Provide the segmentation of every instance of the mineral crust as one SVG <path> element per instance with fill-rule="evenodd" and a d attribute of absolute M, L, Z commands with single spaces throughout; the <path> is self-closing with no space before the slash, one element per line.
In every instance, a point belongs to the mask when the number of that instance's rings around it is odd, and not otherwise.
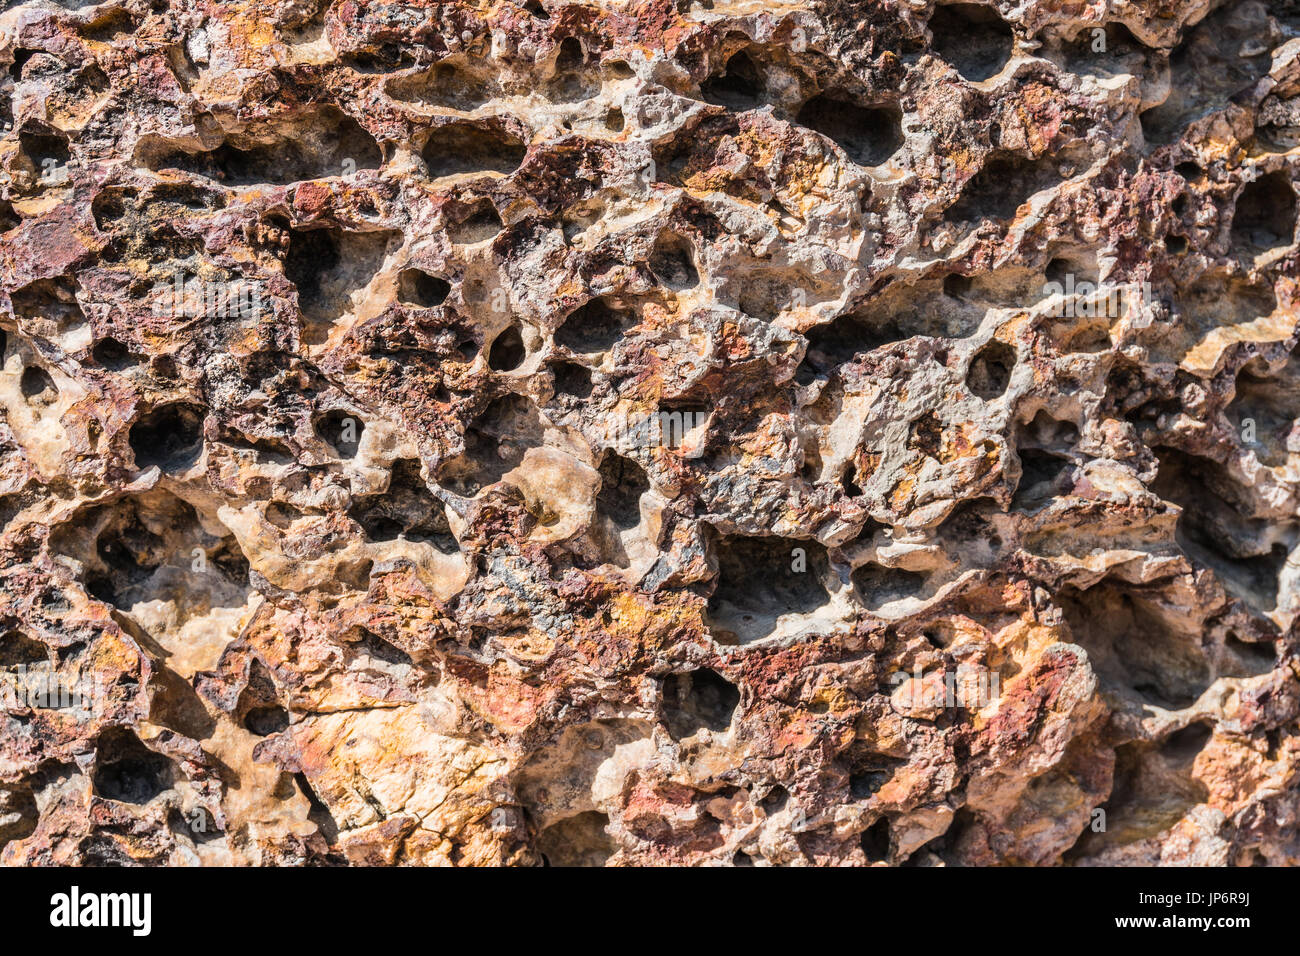
<path fill-rule="evenodd" d="M 950 3 L 830 0 L 451 0 L 36 0 L 0 12 L 0 862 L 10 865 L 1282 865 L 1300 862 L 1300 372 L 1295 182 L 1300 168 L 1300 7 L 1293 0 Z"/>

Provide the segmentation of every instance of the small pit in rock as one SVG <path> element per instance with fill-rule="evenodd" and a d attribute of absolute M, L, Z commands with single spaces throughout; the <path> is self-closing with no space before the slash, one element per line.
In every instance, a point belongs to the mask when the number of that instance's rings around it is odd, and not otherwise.
<path fill-rule="evenodd" d="M 674 739 L 683 740 L 705 729 L 718 733 L 728 731 L 741 697 L 736 686 L 711 669 L 702 668 L 685 674 L 673 674 L 665 679 L 663 687 L 663 705 L 665 722 Z"/>

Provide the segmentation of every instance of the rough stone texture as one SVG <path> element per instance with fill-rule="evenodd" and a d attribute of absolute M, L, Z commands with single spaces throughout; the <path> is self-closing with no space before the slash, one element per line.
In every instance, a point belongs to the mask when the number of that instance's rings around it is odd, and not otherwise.
<path fill-rule="evenodd" d="M 373 2 L 369 0 L 43 0 L 0 14 L 0 343 L 0 668 L 54 668 L 62 685 L 94 687 L 85 713 L 13 698 L 0 719 L 0 856 L 4 863 L 601 865 L 1288 864 L 1300 861 L 1300 685 L 1294 628 L 1300 597 L 1300 360 L 1296 347 L 1296 174 L 1300 167 L 1300 8 L 1291 0 L 932 5 L 926 2 Z M 175 283 L 255 290 L 255 309 L 167 300 Z M 681 442 L 627 425 L 674 411 L 693 427 Z"/>

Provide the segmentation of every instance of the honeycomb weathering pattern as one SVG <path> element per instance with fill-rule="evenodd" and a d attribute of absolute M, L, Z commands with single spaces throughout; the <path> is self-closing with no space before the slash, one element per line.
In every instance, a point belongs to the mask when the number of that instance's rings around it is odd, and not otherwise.
<path fill-rule="evenodd" d="M 1288 0 L 961 4 L 917 2 L 475 2 L 41 0 L 0 13 L 0 671 L 0 859 L 7 864 L 833 865 L 1292 864 L 1299 858 L 1300 674 L 1296 653 L 1300 425 L 1295 178 L 1300 165 L 1300 7 Z"/>

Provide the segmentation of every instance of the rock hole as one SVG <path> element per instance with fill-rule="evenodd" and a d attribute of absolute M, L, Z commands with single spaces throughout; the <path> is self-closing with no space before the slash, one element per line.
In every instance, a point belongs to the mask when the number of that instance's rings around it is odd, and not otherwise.
<path fill-rule="evenodd" d="M 1237 251 L 1252 254 L 1290 245 L 1294 242 L 1296 225 L 1296 196 L 1294 188 L 1284 172 L 1276 171 L 1247 184 L 1237 198 L 1231 229 L 1232 244 Z"/>
<path fill-rule="evenodd" d="M 1212 675 L 1196 626 L 1189 628 L 1163 614 L 1158 606 L 1107 582 L 1082 591 L 1070 587 L 1062 590 L 1059 601 L 1071 640 L 1084 648 L 1104 690 L 1135 696 L 1143 703 L 1175 711 L 1193 705 L 1211 683 Z"/>
<path fill-rule="evenodd" d="M 9 631 L 0 637 L 0 667 L 7 668 L 25 667 L 35 664 L 49 663 L 49 655 L 46 645 L 17 631 Z"/>
<path fill-rule="evenodd" d="M 1160 746 L 1161 756 L 1176 766 L 1190 768 L 1196 757 L 1204 748 L 1212 736 L 1212 728 L 1204 721 L 1197 721 L 1169 735 Z"/>
<path fill-rule="evenodd" d="M 462 174 L 491 172 L 508 175 L 517 170 L 522 163 L 526 153 L 526 145 L 518 138 L 498 129 L 467 121 L 457 121 L 434 128 L 420 153 L 432 178 Z"/>
<path fill-rule="evenodd" d="M 903 141 L 900 116 L 894 109 L 860 106 L 842 95 L 821 94 L 809 100 L 799 111 L 796 122 L 826 136 L 841 147 L 855 163 L 865 166 L 877 166 L 884 162 L 898 150 Z"/>
<path fill-rule="evenodd" d="M 882 817 L 863 832 L 860 839 L 860 846 L 868 863 L 888 862 L 891 848 L 891 836 L 888 818 Z"/>
<path fill-rule="evenodd" d="M 498 481 L 522 462 L 527 449 L 542 445 L 542 425 L 537 408 L 529 399 L 518 395 L 506 395 L 493 401 L 467 426 L 464 436 L 464 450 L 462 454 L 446 462 L 437 477 L 440 484 L 460 495 L 474 496 L 485 487 Z"/>
<path fill-rule="evenodd" d="M 889 320 L 876 324 L 857 314 L 846 314 L 838 317 L 829 323 L 811 328 L 803 333 L 808 343 L 803 360 L 796 371 L 795 380 L 798 385 L 805 385 L 826 377 L 857 357 L 884 345 L 910 337 Z"/>
<path fill-rule="evenodd" d="M 296 286 L 300 308 L 309 325 L 302 334 L 311 345 L 325 341 L 328 325 L 354 309 L 354 295 L 367 286 L 382 266 L 392 234 L 388 231 L 367 233 L 328 228 L 290 230 L 289 246 L 284 262 L 284 275 Z"/>
<path fill-rule="evenodd" d="M 133 204 L 137 197 L 136 189 L 108 187 L 101 190 L 91 202 L 91 212 L 97 228 L 102 232 L 108 232 L 112 226 L 124 218 L 133 207 L 127 203 Z"/>
<path fill-rule="evenodd" d="M 604 867 L 617 848 L 608 833 L 609 819 L 606 814 L 596 811 L 586 811 L 560 821 L 541 831 L 536 838 L 536 849 L 543 857 L 547 865 L 557 867 Z"/>
<path fill-rule="evenodd" d="M 31 405 L 48 405 L 57 400 L 58 390 L 53 379 L 46 370 L 38 366 L 33 365 L 25 368 L 20 378 L 20 390 L 27 403 Z"/>
<path fill-rule="evenodd" d="M 0 852 L 8 842 L 26 839 L 34 833 L 40 820 L 40 812 L 33 794 L 28 790 L 4 788 L 0 790 Z"/>
<path fill-rule="evenodd" d="M 651 254 L 649 265 L 652 272 L 665 287 L 673 291 L 685 291 L 698 285 L 700 280 L 698 272 L 695 268 L 690 244 L 681 237 L 671 233 L 666 233 L 657 240 Z"/>
<path fill-rule="evenodd" d="M 1012 503 L 1012 510 L 1031 511 L 1043 503 L 1063 494 L 1068 494 L 1073 487 L 1073 463 L 1069 458 L 1038 449 L 1026 448 L 1018 451 L 1021 467 L 1021 476 Z"/>
<path fill-rule="evenodd" d="M 992 7 L 976 4 L 942 4 L 936 7 L 928 23 L 933 39 L 933 49 L 946 62 L 953 66 L 964 79 L 973 82 L 983 81 L 999 73 L 1010 59 L 1014 45 L 1014 35 L 1010 26 Z"/>
<path fill-rule="evenodd" d="M 555 343 L 577 354 L 587 354 L 607 351 L 622 339 L 625 330 L 635 324 L 635 316 L 625 311 L 613 309 L 603 297 L 590 301 L 569 314 L 554 334 Z"/>
<path fill-rule="evenodd" d="M 788 803 L 790 796 L 789 791 L 783 786 L 778 784 L 773 786 L 761 800 L 761 805 L 769 817 L 782 811 Z"/>
<path fill-rule="evenodd" d="M 100 734 L 96 749 L 96 767 L 93 778 L 94 793 L 102 798 L 130 804 L 143 805 L 170 788 L 174 782 L 171 760 L 147 748 L 130 728 L 113 727 Z"/>
<path fill-rule="evenodd" d="M 8 69 L 10 77 L 16 81 L 22 79 L 23 67 L 36 55 L 43 52 L 39 50 L 19 47 L 14 49 L 12 55 L 13 59 Z"/>
<path fill-rule="evenodd" d="M 991 401 L 1006 393 L 1017 358 L 1016 350 L 1006 343 L 996 340 L 992 340 L 980 348 L 971 361 L 967 377 L 967 385 L 976 396 L 986 401 Z"/>
<path fill-rule="evenodd" d="M 581 42 L 575 37 L 570 36 L 564 39 L 559 46 L 558 54 L 556 59 L 555 68 L 557 72 L 564 72 L 581 70 L 585 64 L 586 56 Z"/>
<path fill-rule="evenodd" d="M 746 111 L 760 107 L 764 103 L 765 86 L 761 73 L 748 52 L 741 50 L 728 59 L 722 72 L 707 79 L 700 87 L 705 101 L 724 106 L 733 111 Z"/>
<path fill-rule="evenodd" d="M 398 274 L 398 300 L 405 304 L 425 308 L 433 308 L 443 304 L 450 292 L 451 286 L 445 279 L 433 276 L 419 269 L 409 268 Z"/>
<path fill-rule="evenodd" d="M 317 436 L 328 445 L 337 458 L 350 459 L 356 456 L 365 428 L 364 423 L 357 414 L 335 408 L 314 420 L 314 430 Z"/>
<path fill-rule="evenodd" d="M 460 218 L 448 224 L 447 229 L 450 240 L 456 244 L 474 244 L 493 238 L 500 232 L 504 225 L 497 211 L 489 200 L 481 200 L 476 203 Z"/>
<path fill-rule="evenodd" d="M 979 172 L 966 183 L 957 201 L 945 211 L 945 218 L 951 222 L 977 222 L 985 218 L 996 221 L 1010 220 L 1022 205 L 1038 192 L 1056 185 L 1062 180 L 1056 160 L 1048 156 L 1035 160 L 1027 160 L 1015 154 L 995 151 L 987 160 Z"/>
<path fill-rule="evenodd" d="M 324 294 L 324 276 L 339 266 L 340 260 L 338 230 L 316 229 L 292 232 L 284 267 L 285 274 L 294 284 L 298 291 L 300 304 L 305 311 L 319 302 Z"/>
<path fill-rule="evenodd" d="M 527 353 L 519 328 L 513 324 L 501 332 L 493 342 L 489 350 L 488 364 L 491 369 L 504 372 L 516 369 L 523 363 Z"/>
<path fill-rule="evenodd" d="M 57 181 L 60 177 L 61 171 L 66 171 L 71 156 L 67 136 L 56 131 L 43 132 L 29 125 L 19 133 L 19 142 L 21 150 L 32 166 L 39 181 L 49 184 Z"/>
<path fill-rule="evenodd" d="M 942 284 L 943 293 L 948 296 L 959 299 L 965 297 L 970 293 L 973 284 L 971 276 L 958 273 L 953 273 L 944 277 Z"/>
<path fill-rule="evenodd" d="M 1177 140 L 1191 123 L 1228 105 L 1235 95 L 1247 90 L 1268 72 L 1271 61 L 1267 44 L 1258 43 L 1271 30 L 1265 5 L 1261 3 L 1223 4 L 1190 29 L 1169 59 L 1170 94 L 1164 102 L 1139 114 L 1145 141 L 1152 145 L 1168 144 Z"/>
<path fill-rule="evenodd" d="M 204 445 L 202 430 L 204 411 L 200 406 L 186 403 L 170 403 L 146 412 L 130 429 L 129 442 L 137 467 L 143 469 L 156 465 L 166 472 L 183 471 L 197 461 Z"/>
<path fill-rule="evenodd" d="M 554 378 L 554 386 L 557 393 L 583 399 L 590 397 L 593 387 L 592 376 L 590 370 L 583 366 L 572 362 L 558 362 L 551 367 Z"/>
<path fill-rule="evenodd" d="M 137 157 L 139 164 L 154 171 L 172 169 L 197 175 L 228 186 L 277 185 L 344 175 L 359 170 L 380 168 L 383 158 L 382 150 L 373 136 L 355 120 L 333 106 L 303 114 L 295 129 L 302 131 L 297 135 L 233 136 L 217 148 L 208 152 L 167 151 L 166 146 L 143 146 Z"/>
<path fill-rule="evenodd" d="M 199 212 L 223 209 L 227 206 L 227 198 L 216 190 L 185 182 L 164 182 L 156 185 L 149 194 L 147 208 L 152 211 L 161 206 L 175 206 L 190 212 Z"/>
<path fill-rule="evenodd" d="M 553 76 L 548 84 L 550 98 L 559 102 L 575 102 L 588 99 L 599 90 L 599 82 L 586 67 L 586 54 L 580 41 L 575 37 L 567 37 L 559 46 Z"/>
<path fill-rule="evenodd" d="M 15 228 L 21 224 L 22 220 L 17 214 L 11 202 L 7 200 L 0 200 L 0 234 Z"/>
<path fill-rule="evenodd" d="M 88 21 L 77 28 L 78 34 L 90 40 L 107 43 L 117 36 L 134 32 L 137 27 L 134 18 L 125 10 L 118 8 L 88 14 Z M 73 0 L 77 5 L 81 5 L 81 0 Z"/>
<path fill-rule="evenodd" d="M 94 361 L 103 368 L 112 371 L 121 371 L 138 363 L 137 359 L 123 343 L 112 337 L 105 337 L 97 342 L 93 348 L 91 355 Z"/>
<path fill-rule="evenodd" d="M 926 575 L 902 569 L 885 567 L 875 563 L 868 563 L 852 572 L 851 581 L 862 604 L 873 611 L 895 601 L 921 596 L 926 584 Z"/>
<path fill-rule="evenodd" d="M 1287 559 L 1286 546 L 1280 543 L 1269 544 L 1269 522 L 1249 518 L 1230 500 L 1235 486 L 1223 468 L 1212 460 L 1187 455 L 1172 449 L 1158 449 L 1159 469 L 1150 490 L 1181 508 L 1176 529 L 1177 543 L 1192 560 L 1213 571 L 1229 594 L 1239 598 L 1257 613 L 1269 614 L 1276 608 L 1280 575 Z"/>
<path fill-rule="evenodd" d="M 736 686 L 711 669 L 702 668 L 688 673 L 668 675 L 663 684 L 663 704 L 665 724 L 673 738 L 680 741 L 689 738 L 705 728 L 718 734 L 728 731 L 740 701 L 740 693 Z"/>
<path fill-rule="evenodd" d="M 1226 676 L 1252 677 L 1271 672 L 1275 666 L 1277 655 L 1272 642 L 1245 642 L 1233 632 L 1229 632 L 1224 643 L 1225 648 L 1232 654 L 1239 666 L 1232 668 L 1234 672 Z"/>
<path fill-rule="evenodd" d="M 841 477 L 840 481 L 841 487 L 845 494 L 850 497 L 858 497 L 862 495 L 862 490 L 857 483 L 857 466 L 850 462 Z"/>
<path fill-rule="evenodd" d="M 1099 25 L 1093 25 L 1080 30 L 1073 40 L 1064 49 L 1066 70 L 1073 73 L 1096 76 L 1107 76 L 1122 72 L 1131 72 L 1136 68 L 1128 61 L 1131 56 L 1144 54 L 1146 50 L 1123 23 L 1112 22 Z M 1094 31 L 1099 29 L 1104 32 L 1104 50 L 1095 49 L 1098 38 Z"/>
<path fill-rule="evenodd" d="M 397 100 L 413 101 L 428 105 L 472 112 L 490 101 L 494 90 L 489 84 L 468 70 L 453 63 L 442 62 L 425 72 L 412 76 L 396 77 L 388 83 L 388 91 Z"/>
<path fill-rule="evenodd" d="M 348 514 L 362 526 L 370 540 L 382 542 L 403 538 L 416 542 L 428 542 L 444 554 L 456 554 L 459 547 L 448 523 L 444 504 L 430 489 L 422 476 L 420 462 L 415 459 L 399 459 L 393 463 L 388 488 L 380 495 L 366 497 L 355 504 Z"/>
<path fill-rule="evenodd" d="M 95 560 L 89 563 L 90 571 L 86 589 L 97 599 L 127 610 L 145 596 L 140 586 L 148 581 L 168 556 L 164 540 L 142 520 L 139 507 L 132 499 L 121 505 L 102 528 L 95 542 Z M 174 526 L 187 526 L 198 521 L 192 507 L 178 499 L 172 499 L 173 511 L 170 519 Z"/>
<path fill-rule="evenodd" d="M 613 452 L 606 452 L 599 469 L 601 483 L 597 498 L 598 508 L 622 531 L 641 524 L 640 499 L 650 488 L 649 480 L 644 470 L 637 462 Z"/>
<path fill-rule="evenodd" d="M 264 737 L 284 731 L 290 725 L 290 716 L 286 709 L 277 705 L 253 707 L 244 715 L 244 728 L 258 737 Z"/>
<path fill-rule="evenodd" d="M 349 646 L 358 653 L 377 661 L 396 666 L 409 666 L 413 664 L 413 660 L 405 651 L 366 628 L 358 627 L 359 637 L 354 641 L 349 641 Z"/>
<path fill-rule="evenodd" d="M 776 632 L 781 618 L 787 615 L 811 615 L 831 601 L 825 582 L 829 569 L 829 561 L 824 547 L 814 541 L 793 539 L 732 535 L 720 538 L 713 550 L 718 562 L 717 583 L 709 601 L 706 622 L 715 641 L 725 644 L 744 644 L 763 639 Z M 755 586 L 756 581 L 765 582 L 761 588 Z"/>
<path fill-rule="evenodd" d="M 65 278 L 36 280 L 11 293 L 11 302 L 15 316 L 30 319 L 49 339 L 82 325 L 86 320 L 76 295 L 77 288 L 72 280 Z"/>

